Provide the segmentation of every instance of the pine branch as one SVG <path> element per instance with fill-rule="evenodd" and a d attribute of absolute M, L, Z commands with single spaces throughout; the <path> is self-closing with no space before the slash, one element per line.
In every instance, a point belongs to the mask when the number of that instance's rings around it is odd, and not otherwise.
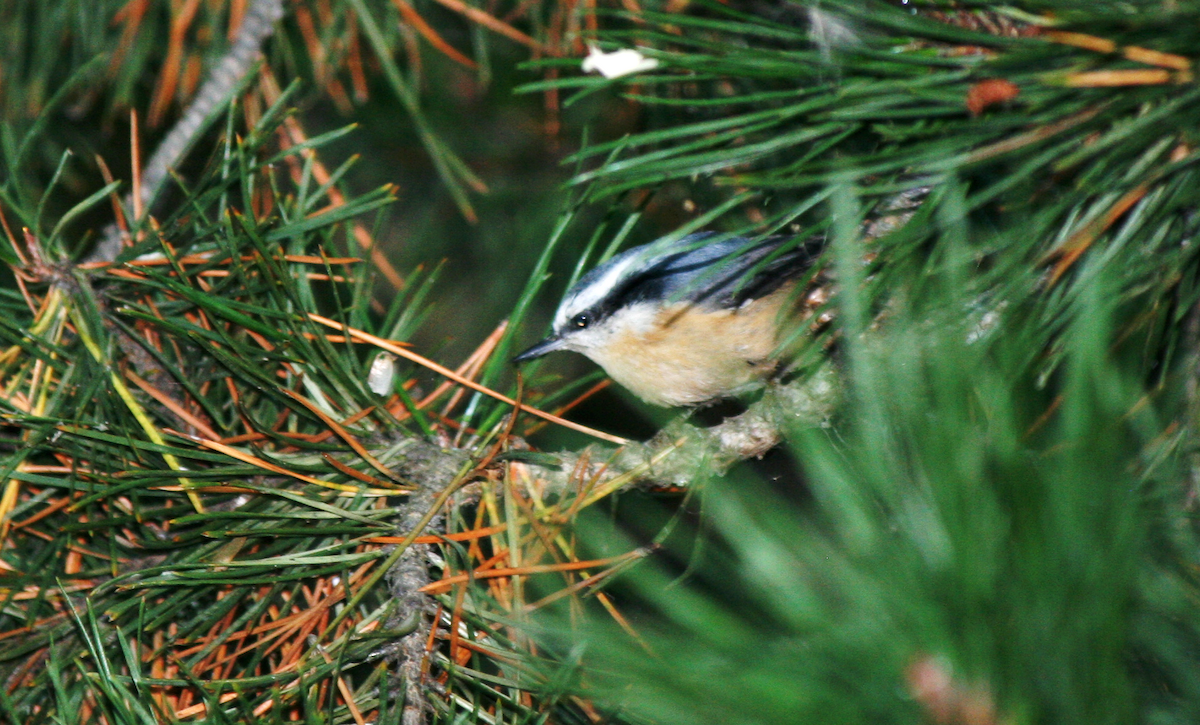
<path fill-rule="evenodd" d="M 393 628 L 405 621 L 416 620 L 418 626 L 392 645 L 395 668 L 395 685 L 403 694 L 402 725 L 419 725 L 429 721 L 432 710 L 427 693 L 434 686 L 428 676 L 427 651 L 432 629 L 438 625 L 431 617 L 431 600 L 421 590 L 430 583 L 430 549 L 429 545 L 413 543 L 408 547 L 387 574 L 389 590 L 395 606 L 391 624 Z M 397 523 L 397 531 L 410 536 L 422 529 L 444 531 L 445 513 L 433 509 L 443 503 L 440 497 L 448 483 L 456 481 L 465 458 L 459 451 L 451 451 L 413 442 L 407 451 L 405 474 L 418 482 L 419 488 L 404 504 Z"/>
<path fill-rule="evenodd" d="M 617 489 L 639 486 L 688 488 L 696 482 L 722 476 L 734 465 L 750 458 L 759 458 L 782 442 L 785 433 L 798 427 L 822 427 L 827 425 L 841 395 L 842 382 L 832 362 L 796 381 L 769 387 L 762 399 L 750 405 L 746 411 L 708 428 L 689 423 L 686 416 L 678 418 L 646 443 L 632 442 L 616 449 L 593 445 L 579 452 L 565 451 L 553 454 L 554 462 L 539 470 L 539 480 L 546 494 L 558 496 L 586 481 L 590 487 L 608 489 L 617 484 Z"/>

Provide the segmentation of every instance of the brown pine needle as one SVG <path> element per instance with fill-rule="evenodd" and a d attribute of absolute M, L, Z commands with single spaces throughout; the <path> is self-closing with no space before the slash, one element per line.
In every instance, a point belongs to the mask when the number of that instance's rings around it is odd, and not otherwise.
<path fill-rule="evenodd" d="M 366 462 L 386 476 L 402 484 L 406 482 L 389 469 L 375 457 L 347 430 L 313 403 L 297 393 L 287 389 L 283 389 L 284 393 L 298 402 L 319 418 L 360 456 Z"/>
<path fill-rule="evenodd" d="M 388 282 L 397 290 L 402 290 L 406 286 L 403 277 L 398 273 L 382 251 L 375 245 L 368 231 L 360 222 L 356 221 L 353 224 L 353 233 L 361 249 L 369 251 L 374 265 Z M 308 140 L 298 120 L 290 115 L 285 119 L 281 133 L 281 145 L 285 148 L 303 143 Z M 332 177 L 313 149 L 309 148 L 301 152 L 304 158 L 311 161 L 313 178 L 317 183 L 326 185 Z M 280 98 L 282 92 L 276 80 L 268 68 L 264 66 L 260 85 L 265 99 L 272 104 Z M 344 196 L 335 185 L 330 185 L 326 193 L 331 202 L 340 205 L 345 203 Z M 293 175 L 298 172 L 293 168 Z"/>
<path fill-rule="evenodd" d="M 124 376 L 177 416 L 194 427 L 202 434 L 211 439 L 218 439 L 222 437 L 203 421 L 189 412 L 178 402 L 165 393 L 141 378 L 132 371 L 126 370 Z"/>
<path fill-rule="evenodd" d="M 472 60 L 461 53 L 442 38 L 406 0 L 392 0 L 393 4 L 408 23 L 440 52 L 463 66 L 473 70 L 477 68 L 477 64 Z"/>
<path fill-rule="evenodd" d="M 540 44 L 534 39 L 482 10 L 470 6 L 460 0 L 436 0 L 442 5 L 461 14 L 473 22 L 530 48 L 537 52 L 551 56 L 558 56 L 557 52 Z"/>
<path fill-rule="evenodd" d="M 481 360 L 486 360 L 495 346 L 494 339 L 497 343 L 507 325 L 506 319 L 481 343 L 455 371 L 455 373 L 473 380 L 482 364 Z M 423 410 L 456 384 L 452 381 L 444 381 L 428 395 L 416 403 L 417 410 Z M 411 412 L 403 404 L 397 403 L 393 408 L 388 410 L 399 420 L 404 420 L 411 416 Z M 442 417 L 446 417 L 453 406 L 448 403 L 441 413 Z"/>
<path fill-rule="evenodd" d="M 339 461 L 331 455 L 323 452 L 322 456 L 324 460 L 332 466 L 343 473 L 355 479 L 372 486 L 383 488 L 394 484 L 382 481 L 357 470 Z"/>
<path fill-rule="evenodd" d="M 366 722 L 353 697 L 353 693 L 342 676 L 339 674 L 335 676 L 337 687 L 348 710 L 357 725 L 366 725 Z M 333 665 L 333 660 L 324 649 L 318 646 L 318 651 L 327 664 Z"/>
<path fill-rule="evenodd" d="M 114 49 L 108 65 L 108 72 L 110 77 L 115 77 L 126 56 L 127 52 L 135 46 L 134 40 L 137 35 L 143 18 L 150 5 L 150 0 L 130 0 L 115 13 L 112 20 L 113 25 L 123 23 L 121 39 Z"/>
<path fill-rule="evenodd" d="M 395 490 L 383 489 L 367 489 L 324 481 L 271 463 L 265 460 L 213 440 L 203 438 L 165 429 L 169 432 L 197 443 L 204 447 L 224 454 L 241 461 L 265 470 L 312 484 L 348 493 L 381 496 L 390 496 L 395 494 Z"/>
<path fill-rule="evenodd" d="M 1074 234 L 1058 249 L 1051 252 L 1052 256 L 1060 256 L 1050 275 L 1049 285 L 1054 285 L 1061 277 L 1101 234 L 1108 229 L 1149 191 L 1149 183 L 1143 183 L 1125 194 L 1101 217 Z"/>
<path fill-rule="evenodd" d="M 227 33 L 227 40 L 231 42 L 235 40 L 245 16 L 247 0 L 230 0 L 229 7 L 229 25 Z"/>
<path fill-rule="evenodd" d="M 46 631 L 42 628 L 48 625 L 60 622 L 66 619 L 67 613 L 60 613 L 35 621 L 32 626 L 23 627 L 3 632 L 0 632 L 0 640 L 6 639 L 11 637 L 25 635 L 40 631 Z M 19 678 L 12 680 L 15 682 L 20 682 Z"/>
<path fill-rule="evenodd" d="M 1089 108 L 1060 120 L 1035 129 L 1026 133 L 1000 141 L 978 149 L 970 153 L 963 162 L 963 166 L 977 163 L 1022 148 L 1028 145 L 1038 143 L 1062 132 L 1091 120 L 1103 110 L 1104 104 Z"/>
<path fill-rule="evenodd" d="M 365 103 L 370 98 L 368 82 L 363 64 L 361 46 L 355 17 L 351 16 L 347 29 L 348 33 L 347 50 L 344 63 L 349 73 L 355 99 L 361 103 Z"/>
<path fill-rule="evenodd" d="M 185 40 L 189 29 L 200 6 L 200 0 L 186 0 L 184 5 L 178 9 L 171 23 L 166 59 L 159 74 L 147 119 L 150 127 L 157 127 L 161 122 L 174 95 L 181 71 Z"/>
<path fill-rule="evenodd" d="M 492 333 L 476 350 L 464 365 L 467 370 L 465 377 L 474 380 L 478 375 L 501 339 L 507 327 L 507 320 L 503 320 Z M 447 420 L 451 412 L 458 404 L 466 392 L 465 388 L 459 387 L 443 408 L 439 416 L 441 420 Z M 459 445 L 464 434 L 475 434 L 468 431 L 466 426 L 460 426 L 454 440 L 454 445 Z M 512 429 L 512 425 L 515 421 L 515 416 L 510 422 L 505 440 Z M 522 397 L 518 394 L 518 400 Z"/>
<path fill-rule="evenodd" d="M 608 595 L 604 592 L 597 592 L 596 598 L 606 610 L 609 614 L 626 633 L 628 635 L 637 642 L 642 649 L 652 656 L 658 656 L 656 652 L 651 648 L 649 644 L 617 609 Z"/>
<path fill-rule="evenodd" d="M 3 214 L 2 208 L 0 208 L 0 228 L 2 228 L 7 240 L 13 248 L 22 266 L 28 266 L 29 263 L 22 251 L 13 232 L 8 222 L 6 215 Z"/>
<path fill-rule="evenodd" d="M 584 402 L 596 394 L 610 386 L 612 382 L 610 378 L 605 378 L 594 385 L 571 401 L 553 411 L 553 415 L 560 416 L 568 412 Z M 547 422 L 543 421 L 528 427 L 523 435 L 527 436 L 532 435 L 546 426 Z"/>
<path fill-rule="evenodd" d="M 127 235 L 129 230 L 124 211 L 119 196 L 114 188 L 109 195 L 113 209 L 114 219 L 118 228 L 123 234 Z M 114 180 L 110 170 L 102 156 L 97 153 L 94 157 L 103 179 L 106 185 L 112 184 Z"/>
<path fill-rule="evenodd" d="M 140 133 L 136 109 L 130 109 L 130 116 L 131 165 L 132 173 L 132 200 L 134 221 L 140 221 L 142 216 L 142 174 L 140 144 Z"/>
<path fill-rule="evenodd" d="M 590 588 L 607 578 L 622 571 L 622 567 L 614 566 L 567 586 L 525 606 L 525 612 L 530 613 L 542 608 L 554 602 Z"/>
<path fill-rule="evenodd" d="M 511 405 L 517 405 L 516 401 L 511 398 L 465 378 L 450 370 L 422 356 L 389 341 L 310 312 L 307 316 L 314 321 L 333 329 L 341 330 L 352 336 L 369 342 L 382 349 L 421 365 L 460 384 Z M 567 428 L 619 445 L 627 445 L 629 440 L 566 420 L 522 403 L 519 408 L 524 412 L 550 421 Z"/>

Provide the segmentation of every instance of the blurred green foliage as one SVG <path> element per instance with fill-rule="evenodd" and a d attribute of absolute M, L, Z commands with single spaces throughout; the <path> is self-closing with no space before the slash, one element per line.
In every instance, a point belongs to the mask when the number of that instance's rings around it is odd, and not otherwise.
<path fill-rule="evenodd" d="M 267 46 L 264 63 L 211 121 L 148 216 L 124 210 L 130 244 L 110 270 L 76 264 L 113 222 L 112 193 L 133 179 L 132 109 L 143 163 L 225 51 L 247 3 L 198 0 L 14 1 L 0 7 L 0 208 L 9 226 L 0 254 L 12 270 L 0 292 L 0 385 L 5 453 L 0 462 L 0 712 L 14 722 L 285 722 L 412 722 L 415 701 L 440 722 L 933 722 L 941 724 L 1196 722 L 1200 701 L 1195 509 L 1197 321 L 1198 2 L 1031 3 L 513 2 L 297 0 Z M 746 467 L 719 481 L 698 474 L 686 498 L 613 500 L 598 469 L 616 458 L 604 447 L 585 450 L 569 487 L 549 490 L 551 455 L 525 449 L 531 420 L 510 418 L 512 402 L 451 386 L 413 351 L 453 369 L 481 349 L 469 373 L 494 393 L 518 395 L 510 354 L 542 330 L 559 292 L 588 267 L 624 247 L 699 229 L 828 238 L 837 324 L 803 340 L 801 373 L 832 364 L 847 390 L 838 409 L 786 431 L 791 469 L 773 491 Z M 598 380 L 590 366 L 568 356 L 527 367 L 522 396 L 545 410 L 566 403 Z M 646 437 L 668 418 L 610 390 L 571 417 Z M 658 68 L 616 80 L 580 72 L 587 45 L 640 49 Z M 367 377 L 384 346 L 370 336 L 413 343 L 379 396 Z M 580 449 L 591 439 L 553 428 L 530 439 L 544 450 Z"/>

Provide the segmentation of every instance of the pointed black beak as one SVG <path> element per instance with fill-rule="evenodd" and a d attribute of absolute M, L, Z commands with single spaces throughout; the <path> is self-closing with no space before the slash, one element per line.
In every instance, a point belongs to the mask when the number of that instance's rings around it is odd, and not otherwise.
<path fill-rule="evenodd" d="M 531 347 L 513 358 L 513 363 L 521 363 L 538 358 L 546 354 L 563 348 L 563 339 L 556 335 L 547 338 Z"/>

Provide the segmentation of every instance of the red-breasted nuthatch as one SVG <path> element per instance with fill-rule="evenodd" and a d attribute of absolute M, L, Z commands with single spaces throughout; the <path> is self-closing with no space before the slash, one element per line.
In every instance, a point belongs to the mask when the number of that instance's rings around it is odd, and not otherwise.
<path fill-rule="evenodd" d="M 735 395 L 762 382 L 778 370 L 777 351 L 780 341 L 780 324 L 788 318 L 788 304 L 796 304 L 795 281 L 814 264 L 824 240 L 815 240 L 781 252 L 787 237 L 775 237 L 755 243 L 740 236 L 704 244 L 714 233 L 695 233 L 672 243 L 656 242 L 628 250 L 590 271 L 567 291 L 555 315 L 552 334 L 515 358 L 520 363 L 561 349 L 582 353 L 605 369 L 610 377 L 649 403 L 665 406 L 694 405 Z"/>

